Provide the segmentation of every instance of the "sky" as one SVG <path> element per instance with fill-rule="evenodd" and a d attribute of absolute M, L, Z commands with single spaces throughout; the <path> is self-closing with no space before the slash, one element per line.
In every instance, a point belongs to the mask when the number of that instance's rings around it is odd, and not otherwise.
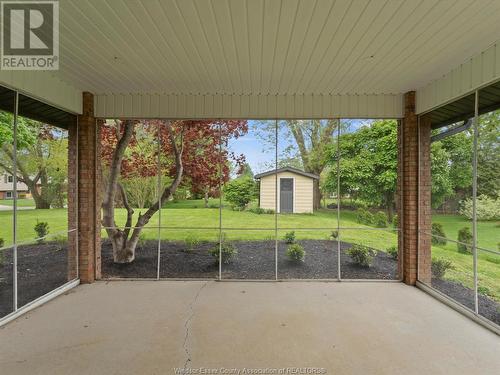
<path fill-rule="evenodd" d="M 244 154 L 247 162 L 250 166 L 254 174 L 262 173 L 272 168 L 275 158 L 275 150 L 271 143 L 274 137 L 271 133 L 270 135 L 270 142 L 264 142 L 259 135 L 259 129 L 262 125 L 260 121 L 248 120 L 249 130 L 247 134 L 237 139 L 230 139 L 228 148 L 236 154 Z M 295 145 L 287 134 L 285 129 L 281 124 L 278 136 L 278 150 L 281 151 L 287 147 Z M 349 126 L 344 131 L 350 132 L 355 131 L 365 124 L 369 123 L 372 120 L 348 120 Z M 343 119 L 343 124 L 348 122 Z"/>

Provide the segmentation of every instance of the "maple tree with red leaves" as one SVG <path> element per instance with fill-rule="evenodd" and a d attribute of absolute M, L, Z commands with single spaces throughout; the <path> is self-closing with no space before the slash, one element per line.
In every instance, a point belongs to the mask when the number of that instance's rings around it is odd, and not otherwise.
<path fill-rule="evenodd" d="M 205 121 L 183 120 L 176 121 L 158 120 L 137 121 L 125 120 L 101 126 L 102 162 L 107 171 L 103 204 L 103 224 L 113 245 L 114 262 L 119 263 L 131 263 L 135 257 L 135 250 L 141 231 L 166 200 L 171 199 L 180 185 L 188 186 L 193 194 L 202 194 L 207 202 L 208 196 L 220 195 L 219 186 L 229 180 L 231 160 L 240 170 L 246 161 L 243 155 L 236 155 L 228 151 L 228 143 L 230 138 L 237 138 L 245 134 L 248 130 L 247 122 L 240 120 L 221 120 Z M 134 211 L 128 202 L 127 194 L 120 180 L 130 177 L 155 177 L 160 169 L 162 175 L 169 178 L 168 185 L 162 188 L 159 200 L 150 205 L 144 214 L 139 212 L 135 225 L 132 227 Z M 117 194 L 127 211 L 127 221 L 123 228 L 117 228 L 114 218 Z"/>

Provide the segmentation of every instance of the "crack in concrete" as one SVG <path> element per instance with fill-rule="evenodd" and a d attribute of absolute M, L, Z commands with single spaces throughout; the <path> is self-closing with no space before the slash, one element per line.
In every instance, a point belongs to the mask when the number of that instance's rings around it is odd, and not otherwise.
<path fill-rule="evenodd" d="M 190 324 L 195 314 L 194 310 L 194 306 L 197 301 L 200 294 L 203 289 L 207 286 L 209 282 L 207 280 L 199 289 L 193 299 L 188 306 L 189 311 L 190 309 L 190 314 L 186 320 L 184 325 L 185 331 L 185 335 L 183 345 L 184 350 L 186 354 L 186 360 L 184 363 L 183 369 L 186 370 L 188 363 L 191 362 L 191 355 L 190 350 L 188 346 L 188 341 L 190 330 Z"/>

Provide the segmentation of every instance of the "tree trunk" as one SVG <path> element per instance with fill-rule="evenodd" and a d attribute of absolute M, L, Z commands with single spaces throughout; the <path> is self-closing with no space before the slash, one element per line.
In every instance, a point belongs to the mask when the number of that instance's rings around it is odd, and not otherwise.
<path fill-rule="evenodd" d="M 313 184 L 314 188 L 313 197 L 313 206 L 314 210 L 317 210 L 321 208 L 322 193 L 321 192 L 319 182 L 320 181 L 314 180 Z"/>
<path fill-rule="evenodd" d="M 204 207 L 207 208 L 208 208 L 209 197 L 208 190 L 206 190 L 204 194 Z"/>

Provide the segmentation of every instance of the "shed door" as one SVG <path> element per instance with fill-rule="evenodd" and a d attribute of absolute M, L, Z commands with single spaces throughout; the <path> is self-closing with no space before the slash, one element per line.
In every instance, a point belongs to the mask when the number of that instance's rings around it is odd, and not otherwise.
<path fill-rule="evenodd" d="M 280 213 L 293 213 L 293 178 L 280 178 Z"/>

